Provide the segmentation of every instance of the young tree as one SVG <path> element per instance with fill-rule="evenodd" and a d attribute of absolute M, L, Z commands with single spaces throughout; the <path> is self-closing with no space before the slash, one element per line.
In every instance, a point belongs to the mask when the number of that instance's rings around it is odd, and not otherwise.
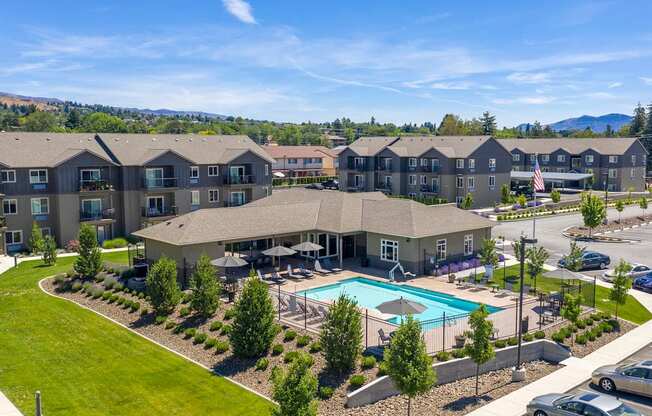
<path fill-rule="evenodd" d="M 32 254 L 35 255 L 42 253 L 44 249 L 44 241 L 41 230 L 36 222 L 33 222 L 32 227 L 31 236 L 29 242 L 29 246 Z"/>
<path fill-rule="evenodd" d="M 246 358 L 257 357 L 267 353 L 278 331 L 274 322 L 275 316 L 274 307 L 269 292 L 268 286 L 262 281 L 257 278 L 248 278 L 245 282 L 241 295 L 234 307 L 235 314 L 230 339 L 234 354 L 239 357 Z"/>
<path fill-rule="evenodd" d="M 551 192 L 550 196 L 552 200 L 554 203 L 558 203 L 560 201 L 561 197 L 560 191 L 556 189 L 553 189 Z"/>
<path fill-rule="evenodd" d="M 615 303 L 615 312 L 616 320 L 618 317 L 619 305 L 624 305 L 627 299 L 628 292 L 632 285 L 632 283 L 628 275 L 632 268 L 630 264 L 622 259 L 621 259 L 616 268 L 615 269 L 615 276 L 613 281 L 613 285 L 610 291 L 609 299 Z"/>
<path fill-rule="evenodd" d="M 499 256 L 496 249 L 496 241 L 492 239 L 484 239 L 481 246 L 480 255 L 480 260 L 483 265 L 489 265 L 493 267 L 497 266 L 499 262 Z"/>
<path fill-rule="evenodd" d="M 151 299 L 151 302 L 157 314 L 162 315 L 166 315 L 172 312 L 179 303 L 182 296 L 177 281 L 177 266 L 175 260 L 164 256 L 151 266 L 146 279 L 147 292 Z"/>
<path fill-rule="evenodd" d="M 527 207 L 527 198 L 524 194 L 520 194 L 517 198 L 517 203 L 518 203 L 520 207 L 524 208 Z"/>
<path fill-rule="evenodd" d="M 529 273 L 530 278 L 534 283 L 534 289 L 536 289 L 537 276 L 543 272 L 545 262 L 548 258 L 549 254 L 545 248 L 540 246 L 541 247 L 533 247 L 529 248 L 526 252 L 528 275 Z"/>
<path fill-rule="evenodd" d="M 586 247 L 580 247 L 574 240 L 570 244 L 570 249 L 568 254 L 564 258 L 566 264 L 565 267 L 566 269 L 577 272 L 582 269 L 582 258 L 586 250 Z"/>
<path fill-rule="evenodd" d="M 509 185 L 505 183 L 501 187 L 501 203 L 505 204 L 509 204 L 511 202 L 512 198 L 511 191 Z"/>
<path fill-rule="evenodd" d="M 488 319 L 489 313 L 485 305 L 481 304 L 478 309 L 472 312 L 469 318 L 469 326 L 471 327 L 470 336 L 470 343 L 465 347 L 469 356 L 476 364 L 476 372 L 475 395 L 478 396 L 479 390 L 479 374 L 480 366 L 494 358 L 495 354 L 494 348 L 491 339 L 493 332 L 493 325 L 492 321 Z"/>
<path fill-rule="evenodd" d="M 273 399 L 280 405 L 271 412 L 276 416 L 315 416 L 317 412 L 317 407 L 315 401 L 318 383 L 317 379 L 311 371 L 312 358 L 305 353 L 301 353 L 290 365 L 287 372 L 278 367 L 274 368 L 270 378 L 273 385 Z"/>
<path fill-rule="evenodd" d="M 514 252 L 514 255 L 517 261 L 520 262 L 521 260 L 521 244 L 520 240 L 514 240 L 511 244 L 512 248 Z"/>
<path fill-rule="evenodd" d="M 649 103 L 647 107 L 647 115 L 644 132 L 645 135 L 652 136 L 652 103 Z M 649 146 L 650 145 L 646 146 L 649 151 Z"/>
<path fill-rule="evenodd" d="M 190 285 L 192 292 L 190 303 L 191 308 L 201 315 L 202 317 L 207 318 L 213 315 L 219 306 L 219 299 L 221 288 L 216 276 L 214 267 L 210 264 L 210 258 L 203 253 L 198 260 L 190 281 Z"/>
<path fill-rule="evenodd" d="M 361 313 L 357 306 L 357 302 L 343 292 L 339 297 L 330 307 L 321 328 L 320 339 L 327 364 L 329 368 L 336 371 L 341 374 L 354 368 L 358 357 L 362 349 L 362 338 Z"/>
<path fill-rule="evenodd" d="M 485 111 L 480 119 L 482 126 L 482 130 L 484 135 L 493 135 L 497 128 L 496 117 L 492 115 L 487 111 Z"/>
<path fill-rule="evenodd" d="M 561 316 L 569 321 L 575 325 L 578 319 L 581 312 L 581 305 L 582 297 L 579 293 L 576 297 L 570 294 L 566 294 L 564 298 L 564 302 L 560 312 Z M 574 344 L 574 336 L 572 340 Z"/>
<path fill-rule="evenodd" d="M 594 228 L 600 225 L 606 217 L 606 208 L 602 199 L 596 195 L 589 194 L 585 194 L 582 196 L 581 209 L 581 213 L 583 217 L 584 225 L 589 228 L 589 238 L 591 238 L 593 228 Z"/>
<path fill-rule="evenodd" d="M 634 111 L 634 115 L 631 122 L 629 134 L 632 136 L 636 136 L 642 133 L 645 129 L 646 117 L 645 109 L 639 102 Z"/>
<path fill-rule="evenodd" d="M 408 396 L 408 416 L 411 411 L 411 400 L 418 395 L 426 392 L 432 387 L 436 380 L 436 375 L 432 367 L 432 359 L 427 353 L 425 342 L 422 337 L 420 323 L 411 316 L 408 316 L 395 332 L 390 345 L 384 352 L 384 359 L 388 374 L 400 392 Z"/>
<path fill-rule="evenodd" d="M 74 265 L 74 270 L 80 275 L 89 278 L 93 277 L 101 270 L 101 253 L 99 249 L 95 232 L 92 226 L 83 223 L 78 234 L 79 246 L 79 254 L 76 259 Z"/>
<path fill-rule="evenodd" d="M 460 205 L 461 208 L 466 210 L 470 209 L 473 205 L 473 201 L 474 202 L 472 193 L 468 192 L 462 201 Z"/>
<path fill-rule="evenodd" d="M 56 243 L 53 237 L 48 235 L 44 238 L 43 245 L 42 258 L 44 263 L 49 266 L 55 264 L 57 259 Z"/>
<path fill-rule="evenodd" d="M 617 210 L 619 217 L 618 223 L 620 224 L 621 222 L 621 216 L 625 206 L 624 207 L 624 202 L 620 199 L 618 199 L 615 203 L 615 209 Z"/>
<path fill-rule="evenodd" d="M 648 202 L 646 197 L 644 196 L 642 196 L 639 201 L 639 206 L 642 210 L 643 212 L 643 219 L 645 219 L 646 211 L 648 207 Z"/>

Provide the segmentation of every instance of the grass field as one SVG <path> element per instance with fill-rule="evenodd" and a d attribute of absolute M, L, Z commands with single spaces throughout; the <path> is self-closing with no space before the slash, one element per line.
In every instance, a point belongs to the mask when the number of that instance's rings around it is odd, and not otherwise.
<path fill-rule="evenodd" d="M 652 313 L 637 301 L 633 296 L 629 295 L 625 305 L 619 307 L 619 317 L 630 321 L 639 324 L 646 322 L 652 318 Z M 503 288 L 504 276 L 509 281 L 514 281 L 513 290 L 520 290 L 519 278 L 519 265 L 508 266 L 504 271 L 503 267 L 494 271 L 493 280 Z M 597 285 L 595 293 L 597 309 L 614 314 L 615 312 L 615 304 L 609 300 L 609 288 Z M 539 276 L 536 280 L 536 286 L 537 290 L 545 292 L 560 291 L 560 280 L 547 278 Z M 593 300 L 593 284 L 583 286 L 587 292 L 583 295 L 585 302 Z M 527 274 L 527 269 L 526 267 L 525 284 L 534 288 L 534 283 Z"/>
<path fill-rule="evenodd" d="M 34 414 L 33 394 L 38 389 L 42 393 L 44 414 L 49 416 L 104 415 L 268 415 L 272 404 L 260 397 L 179 357 L 91 312 L 66 301 L 48 296 L 38 288 L 38 281 L 44 277 L 67 270 L 72 266 L 73 258 L 59 258 L 56 266 L 46 267 L 39 261 L 26 262 L 0 276 L 0 390 L 26 415 Z M 105 259 L 114 262 L 126 262 L 126 252 L 106 254 Z"/>

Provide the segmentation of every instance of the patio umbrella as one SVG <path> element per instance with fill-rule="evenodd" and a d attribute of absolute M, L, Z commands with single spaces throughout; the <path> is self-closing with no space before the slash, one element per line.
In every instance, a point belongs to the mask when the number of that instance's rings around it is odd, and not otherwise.
<path fill-rule="evenodd" d="M 313 252 L 314 252 L 314 260 L 318 259 L 317 258 L 317 253 L 318 251 L 323 249 L 324 247 L 316 243 L 315 243 L 307 241 L 293 246 L 291 248 L 297 251 L 308 252 L 308 251 Z"/>
<path fill-rule="evenodd" d="M 401 315 L 401 321 L 402 323 L 403 316 L 409 314 L 416 314 L 424 312 L 427 308 L 423 304 L 413 301 L 401 297 L 401 298 L 390 301 L 384 302 L 375 307 L 377 310 L 383 313 L 397 315 Z"/>
<path fill-rule="evenodd" d="M 231 256 L 225 256 L 220 258 L 212 260 L 210 263 L 215 266 L 219 267 L 228 268 L 242 267 L 248 264 L 245 260 L 239 257 Z"/>
<path fill-rule="evenodd" d="M 292 255 L 296 253 L 296 251 L 290 248 L 288 248 L 284 246 L 279 245 L 263 251 L 263 255 L 264 254 L 268 256 L 277 257 Z"/>
<path fill-rule="evenodd" d="M 563 268 L 559 268 L 554 270 L 547 272 L 543 275 L 543 277 L 562 280 L 579 280 L 593 283 L 594 279 L 579 273 Z"/>

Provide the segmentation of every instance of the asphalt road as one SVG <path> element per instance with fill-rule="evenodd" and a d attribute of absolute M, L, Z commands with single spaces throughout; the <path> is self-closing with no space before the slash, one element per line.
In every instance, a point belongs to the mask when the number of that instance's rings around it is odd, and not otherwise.
<path fill-rule="evenodd" d="M 644 415 L 652 415 L 652 399 L 627 393 L 615 392 L 612 395 L 631 406 L 635 408 Z M 632 356 L 621 362 L 618 364 L 628 364 L 644 360 L 652 359 L 652 343 Z M 598 387 L 588 382 L 584 384 L 569 392 L 569 393 L 576 394 L 586 392 L 596 392 L 605 393 Z"/>
<path fill-rule="evenodd" d="M 608 235 L 633 240 L 638 242 L 624 243 L 585 242 L 579 243 L 588 249 L 610 255 L 613 267 L 621 258 L 631 263 L 639 263 L 652 265 L 652 226 L 645 226 Z M 565 228 L 576 225 L 582 225 L 582 218 L 580 213 L 553 217 L 537 218 L 536 223 L 536 239 L 550 252 L 550 257 L 547 263 L 555 265 L 560 258 L 568 252 L 571 240 L 562 236 L 561 233 Z M 503 236 L 508 240 L 517 240 L 521 234 L 532 236 L 532 220 L 500 223 L 494 228 L 493 237 Z M 623 218 L 641 215 L 642 211 L 638 207 L 630 206 L 625 209 L 622 214 Z M 618 219 L 618 213 L 613 209 L 608 209 L 608 217 L 611 221 Z M 590 272 L 586 274 L 595 274 Z"/>

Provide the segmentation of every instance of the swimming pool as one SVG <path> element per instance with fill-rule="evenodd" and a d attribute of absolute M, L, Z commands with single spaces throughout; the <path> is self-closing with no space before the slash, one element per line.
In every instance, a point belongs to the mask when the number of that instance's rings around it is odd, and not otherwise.
<path fill-rule="evenodd" d="M 419 320 L 423 321 L 440 318 L 445 314 L 448 317 L 470 313 L 479 307 L 479 303 L 460 299 L 455 296 L 407 285 L 400 285 L 358 277 L 338 281 L 337 283 L 305 290 L 297 293 L 300 297 L 304 295 L 312 299 L 323 301 L 336 299 L 342 292 L 354 298 L 360 307 L 372 309 L 384 302 L 397 299 L 401 297 L 421 303 L 428 308 L 422 313 L 413 316 Z M 487 306 L 490 313 L 498 312 L 501 308 Z M 399 321 L 401 317 L 391 317 L 388 321 L 395 323 Z"/>

